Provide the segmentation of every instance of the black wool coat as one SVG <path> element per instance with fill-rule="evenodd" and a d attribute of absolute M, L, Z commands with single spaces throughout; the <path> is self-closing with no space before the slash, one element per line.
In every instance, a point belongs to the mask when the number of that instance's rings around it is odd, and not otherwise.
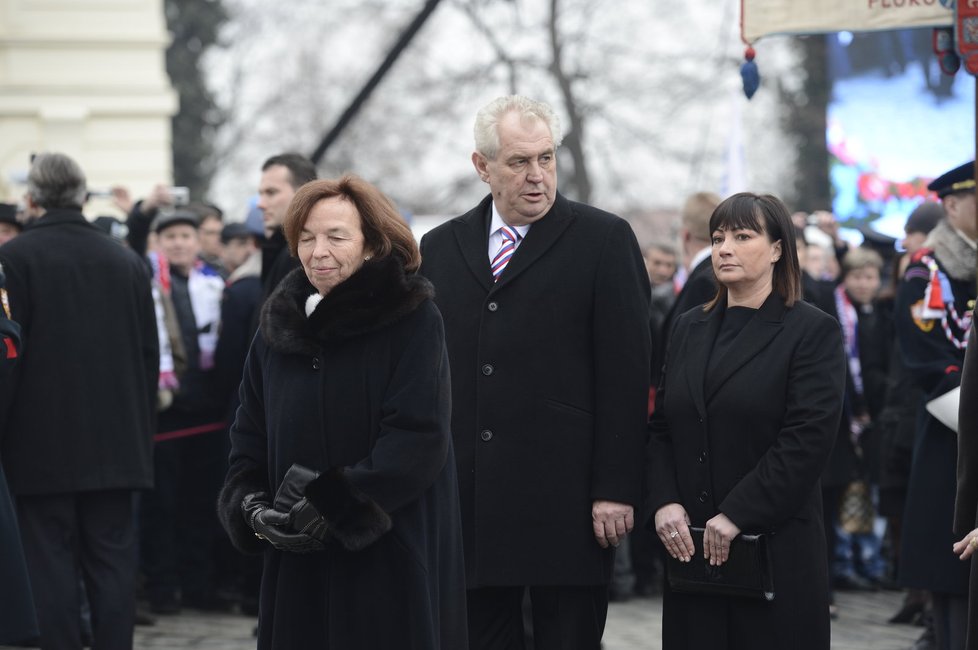
<path fill-rule="evenodd" d="M 38 635 L 29 579 L 18 527 L 16 513 L 9 493 L 0 458 L 0 586 L 0 640 L 0 644 L 22 641 Z M 16 364 L 20 350 L 20 328 L 16 323 L 7 319 L 5 311 L 0 307 L 0 395 L 11 391 L 12 387 L 8 379 Z M 5 279 L 0 268 L 0 290 L 5 286 Z"/>
<path fill-rule="evenodd" d="M 155 314 L 148 268 L 138 256 L 89 223 L 78 210 L 52 210 L 0 249 L 0 260 L 6 273 L 12 318 L 22 326 L 22 355 L 11 380 L 10 407 L 5 422 L 0 423 L 2 458 L 13 495 L 51 494 L 91 490 L 151 488 L 152 484 L 152 451 L 159 359 Z"/>
<path fill-rule="evenodd" d="M 468 587 L 511 585 L 596 585 L 610 581 L 613 552 L 597 544 L 592 529 L 592 502 L 600 498 L 639 506 L 641 496 L 641 453 L 646 434 L 649 370 L 649 282 L 637 243 L 628 223 L 613 215 L 557 196 L 551 211 L 531 226 L 498 282 L 493 282 L 487 257 L 491 196 L 471 211 L 427 233 L 421 243 L 423 262 L 419 272 L 432 281 L 445 323 L 453 386 L 452 428 L 458 460 Z"/>
<path fill-rule="evenodd" d="M 740 598 L 720 598 L 679 594 L 666 588 L 663 610 L 663 646 L 666 650 L 746 648 L 778 650 L 786 648 L 826 650 L 829 646 L 828 583 L 819 478 L 830 453 L 841 416 L 846 372 L 841 330 L 836 320 L 801 300 L 789 308 L 779 296 L 771 294 L 731 344 L 711 376 L 706 373 L 714 341 L 722 323 L 725 302 L 707 313 L 695 309 L 680 316 L 671 335 L 663 380 L 658 394 L 647 455 L 649 517 L 665 504 L 680 503 L 686 510 L 693 526 L 701 526 L 718 513 L 726 514 L 744 533 L 773 533 L 770 538 L 775 594 L 773 602 Z"/>
<path fill-rule="evenodd" d="M 955 508 L 955 537 L 961 539 L 978 525 L 978 329 L 972 327 L 962 372 L 959 411 L 957 489 Z M 978 561 L 971 557 L 970 566 L 968 629 L 967 648 L 978 644 Z"/>
<path fill-rule="evenodd" d="M 678 318 L 687 311 L 710 301 L 717 295 L 717 285 L 711 257 L 707 258 L 699 262 L 689 273 L 686 281 L 666 315 L 659 331 L 659 336 L 653 340 L 652 384 L 657 386 L 661 378 L 661 370 L 665 359 L 668 342 L 668 336 Z"/>
<path fill-rule="evenodd" d="M 916 432 L 901 537 L 899 580 L 904 586 L 925 589 L 944 594 L 966 596 L 968 592 L 968 566 L 949 550 L 958 538 L 954 531 L 958 435 L 924 410 L 925 403 L 960 385 L 964 352 L 949 340 L 940 319 L 926 320 L 919 318 L 918 305 L 924 298 L 930 270 L 917 258 L 909 265 L 898 290 L 895 311 L 895 324 L 905 366 L 924 397 L 917 405 Z M 963 314 L 976 296 L 973 263 L 966 279 L 948 278 L 957 313 Z M 953 336 L 962 337 L 955 325 L 949 325 Z M 936 262 L 944 270 L 944 263 L 938 255 Z M 918 251 L 918 257 L 928 251 Z"/>
<path fill-rule="evenodd" d="M 240 391 L 241 404 L 231 431 L 230 471 L 219 499 L 219 515 L 235 546 L 246 552 L 264 552 L 264 572 L 260 597 L 259 648 L 436 649 L 467 648 L 463 566 L 456 477 L 450 433 L 450 379 L 441 318 L 430 297 L 431 286 L 419 276 L 406 277 L 397 260 L 373 259 L 327 295 L 307 319 L 304 308 L 306 297 L 316 292 L 300 268 L 287 276 L 263 308 L 260 331 L 251 347 Z M 329 522 L 331 539 L 325 551 L 302 555 L 279 551 L 256 539 L 239 510 L 244 495 L 254 492 L 275 493 L 289 467 L 295 462 L 323 473 L 305 492 Z"/>

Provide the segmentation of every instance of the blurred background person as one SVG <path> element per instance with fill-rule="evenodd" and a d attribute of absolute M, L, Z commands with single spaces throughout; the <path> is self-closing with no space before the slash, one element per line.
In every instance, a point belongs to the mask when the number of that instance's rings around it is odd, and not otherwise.
<path fill-rule="evenodd" d="M 91 614 L 92 644 L 99 649 L 132 648 L 134 615 L 137 538 L 134 517 L 134 491 L 152 487 L 152 435 L 159 353 L 149 276 L 140 257 L 111 240 L 87 221 L 80 210 L 87 194 L 85 175 L 75 161 L 56 152 L 36 155 L 28 175 L 28 204 L 45 212 L 25 233 L 0 247 L 0 260 L 6 273 L 11 317 L 22 326 L 24 349 L 12 380 L 9 406 L 3 426 L 2 457 L 17 510 L 32 586 L 42 649 L 79 648 L 82 644 L 79 575 L 83 578 Z"/>
<path fill-rule="evenodd" d="M 26 644 L 37 639 L 38 632 L 29 578 L 14 506 L 12 502 L 1 462 L 0 463 L 0 582 L 3 586 L 0 590 L 0 644 Z M 1 422 L 3 409 L 14 388 L 10 378 L 20 353 L 20 326 L 9 319 L 5 289 L 5 276 L 0 265 L 0 341 L 0 414 Z"/>
<path fill-rule="evenodd" d="M 172 368 L 172 401 L 159 412 L 154 458 L 155 486 L 144 495 L 141 514 L 143 575 L 151 612 L 172 615 L 184 606 L 202 609 L 220 609 L 225 606 L 216 595 L 214 552 L 220 531 L 212 512 L 226 464 L 224 428 L 227 404 L 218 400 L 213 372 L 224 283 L 216 271 L 199 258 L 198 216 L 186 210 L 159 213 L 153 222 L 159 249 L 149 255 L 158 289 L 172 309 L 172 321 L 162 320 L 159 328 L 176 328 L 175 338 L 183 353 L 183 367 L 178 369 L 172 359 L 160 359 L 161 368 Z"/>
<path fill-rule="evenodd" d="M 214 369 L 217 401 L 226 405 L 225 419 L 228 424 L 232 423 L 239 404 L 238 391 L 247 354 L 255 334 L 254 326 L 261 299 L 261 261 L 260 242 L 263 238 L 263 234 L 253 232 L 243 223 L 228 223 L 221 233 L 223 265 L 229 272 L 221 302 L 220 331 L 216 348 Z M 217 589 L 239 603 L 242 613 L 257 616 L 261 566 L 257 558 L 241 555 L 228 548 L 229 542 L 222 536 L 217 545 L 215 561 Z M 225 435 L 225 458 L 230 452 L 230 438 Z"/>
<path fill-rule="evenodd" d="M 223 214 L 217 206 L 198 202 L 192 202 L 186 207 L 200 218 L 198 230 L 200 245 L 199 256 L 204 262 L 217 271 L 222 278 L 227 279 L 229 272 L 225 267 L 222 256 L 223 246 L 222 234 L 223 228 Z"/>
<path fill-rule="evenodd" d="M 258 194 L 259 198 L 257 206 L 262 212 L 265 234 L 265 240 L 262 246 L 262 273 L 263 301 L 271 294 L 284 276 L 300 265 L 290 254 L 282 228 L 289 204 L 295 193 L 301 186 L 317 178 L 316 166 L 307 158 L 297 153 L 284 153 L 268 158 L 262 165 Z"/>
<path fill-rule="evenodd" d="M 886 567 L 882 552 L 882 540 L 886 523 L 876 517 L 878 498 L 878 435 L 875 424 L 884 403 L 891 338 L 891 316 L 878 308 L 876 298 L 881 286 L 882 258 L 872 249 L 859 247 L 851 249 L 843 257 L 841 282 L 834 288 L 832 312 L 842 327 L 847 363 L 845 406 L 830 460 L 822 478 L 824 518 L 832 585 L 838 590 L 875 589 L 886 579 Z"/>
<path fill-rule="evenodd" d="M 416 648 L 453 650 L 467 647 L 464 576 L 459 501 L 450 424 L 450 379 L 443 327 L 430 283 L 414 273 L 421 261 L 412 233 L 392 203 L 376 188 L 355 176 L 306 183 L 295 195 L 283 224 L 290 251 L 303 265 L 286 276 L 263 309 L 260 332 L 252 344 L 241 390 L 242 403 L 231 431 L 231 464 L 218 506 L 223 525 L 238 549 L 265 554 L 258 636 L 258 649 L 310 647 L 382 649 Z M 317 473 L 304 485 L 292 481 L 296 463 Z M 282 501 L 283 488 L 292 492 L 291 507 Z"/>
<path fill-rule="evenodd" d="M 896 582 L 901 552 L 902 524 L 916 428 L 917 408 L 923 397 L 919 386 L 904 366 L 899 339 L 893 330 L 884 407 L 876 420 L 879 437 L 879 514 L 887 519 L 888 557 L 890 582 Z M 913 255 L 922 247 L 927 235 L 944 217 L 943 207 L 938 202 L 924 201 L 911 212 L 904 227 L 903 253 L 892 262 L 890 286 L 881 293 L 880 301 L 892 315 L 895 309 L 896 291 Z M 912 623 L 922 625 L 929 600 L 928 592 L 918 589 L 908 589 L 899 609 L 888 620 L 892 623 Z"/>
<path fill-rule="evenodd" d="M 18 211 L 18 207 L 13 204 L 0 203 L 0 245 L 1 245 L 12 239 L 21 233 L 23 229 L 23 224 L 17 219 Z"/>
<path fill-rule="evenodd" d="M 648 273 L 652 289 L 651 306 L 651 316 L 653 339 L 660 331 L 668 313 L 676 299 L 677 292 L 674 280 L 678 265 L 678 256 L 674 247 L 663 242 L 654 242 L 646 247 L 643 255 Z"/>

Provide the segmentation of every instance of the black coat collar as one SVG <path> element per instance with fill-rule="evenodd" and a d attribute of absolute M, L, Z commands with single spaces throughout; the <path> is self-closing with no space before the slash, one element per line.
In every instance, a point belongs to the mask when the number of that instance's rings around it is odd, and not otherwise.
<path fill-rule="evenodd" d="M 47 210 L 43 216 L 28 224 L 26 228 L 31 230 L 44 227 L 66 224 L 81 224 L 92 228 L 96 228 L 91 225 L 80 210 L 68 208 L 59 208 L 55 209 Z"/>
<path fill-rule="evenodd" d="M 558 192 L 548 213 L 541 219 L 534 223 L 507 266 L 506 271 L 497 283 L 493 281 L 487 254 L 492 195 L 486 196 L 477 207 L 454 220 L 456 237 L 464 257 L 472 272 L 487 291 L 494 291 L 510 282 L 530 266 L 552 246 L 574 219 L 572 204 Z"/>
<path fill-rule="evenodd" d="M 433 297 L 433 289 L 428 281 L 416 275 L 407 275 L 398 259 L 390 256 L 365 262 L 359 270 L 327 294 L 308 318 L 305 312 L 305 302 L 316 291 L 307 278 L 302 268 L 296 269 L 285 276 L 262 309 L 261 326 L 263 337 L 271 348 L 286 354 L 317 354 L 325 343 L 340 341 L 379 330 L 401 319 L 418 307 L 424 300 Z"/>
<path fill-rule="evenodd" d="M 706 417 L 706 404 L 726 381 L 739 369 L 764 349 L 781 330 L 787 307 L 780 295 L 772 291 L 737 338 L 735 343 L 719 361 L 713 374 L 706 378 L 705 373 L 713 347 L 713 343 L 720 329 L 727 304 L 726 297 L 710 311 L 699 314 L 690 324 L 690 332 L 688 340 L 687 375 L 690 390 L 701 417 Z"/>

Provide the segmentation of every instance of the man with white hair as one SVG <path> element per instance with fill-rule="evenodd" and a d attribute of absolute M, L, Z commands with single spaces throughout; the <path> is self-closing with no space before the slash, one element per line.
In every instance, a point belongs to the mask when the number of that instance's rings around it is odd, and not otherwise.
<path fill-rule="evenodd" d="M 11 318 L 21 324 L 23 339 L 20 361 L 9 381 L 9 406 L 1 423 L 3 464 L 16 505 L 40 631 L 40 646 L 46 650 L 81 648 L 79 574 L 83 578 L 91 611 L 93 647 L 114 650 L 132 648 L 137 550 L 133 505 L 134 491 L 152 487 L 152 439 L 159 357 L 155 314 L 148 269 L 140 257 L 88 222 L 80 210 L 86 196 L 86 178 L 76 162 L 61 153 L 37 154 L 28 176 L 28 208 L 45 212 L 24 233 L 0 248 L 0 261 L 6 273 Z"/>
<path fill-rule="evenodd" d="M 452 373 L 453 431 L 458 466 L 467 579 L 469 637 L 471 650 L 513 650 L 523 648 L 522 600 L 527 592 L 531 603 L 535 650 L 598 649 L 605 623 L 614 549 L 632 528 L 641 491 L 649 377 L 649 281 L 638 244 L 629 225 L 617 216 L 568 200 L 557 192 L 557 149 L 561 135 L 557 117 L 548 105 L 516 95 L 497 99 L 477 113 L 472 165 L 491 191 L 475 209 L 427 233 L 421 243 L 423 262 L 419 272 L 435 284 L 437 305 L 443 314 Z"/>

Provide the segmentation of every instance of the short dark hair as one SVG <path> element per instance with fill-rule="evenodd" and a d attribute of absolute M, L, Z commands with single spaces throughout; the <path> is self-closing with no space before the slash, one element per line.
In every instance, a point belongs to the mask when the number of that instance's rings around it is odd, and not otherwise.
<path fill-rule="evenodd" d="M 413 272 L 420 266 L 421 260 L 420 252 L 411 230 L 390 199 L 373 185 L 355 175 L 347 174 L 338 179 L 326 179 L 309 182 L 300 188 L 290 202 L 283 224 L 283 229 L 291 254 L 296 257 L 299 237 L 313 207 L 321 200 L 336 197 L 341 197 L 351 202 L 358 212 L 366 246 L 377 259 L 393 255 L 399 260 L 406 271 Z"/>
<path fill-rule="evenodd" d="M 718 205 L 710 218 L 709 225 L 711 235 L 719 229 L 731 230 L 744 229 L 765 233 L 771 242 L 781 241 L 781 254 L 773 269 L 773 289 L 789 307 L 802 298 L 801 276 L 796 247 L 796 232 L 787 208 L 780 199 L 772 195 L 762 195 L 744 192 L 732 195 Z M 710 311 L 725 298 L 727 293 L 726 287 L 718 282 L 717 295 L 704 307 L 704 311 Z"/>
<path fill-rule="evenodd" d="M 284 167 L 289 171 L 290 177 L 289 181 L 294 190 L 313 180 L 317 179 L 318 175 L 315 165 L 306 157 L 297 153 L 284 153 L 268 158 L 264 163 L 261 169 L 263 172 L 274 166 L 280 166 Z"/>

